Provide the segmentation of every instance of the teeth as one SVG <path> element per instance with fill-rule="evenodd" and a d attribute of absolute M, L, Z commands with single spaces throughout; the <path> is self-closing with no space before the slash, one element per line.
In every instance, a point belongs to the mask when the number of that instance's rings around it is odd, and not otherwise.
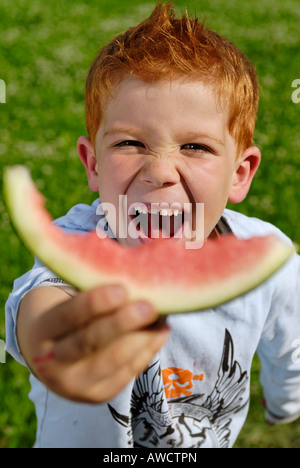
<path fill-rule="evenodd" d="M 157 215 L 158 213 L 162 216 L 170 216 L 175 215 L 173 216 L 177 216 L 182 212 L 178 209 L 173 209 L 161 208 L 149 208 L 149 209 L 145 206 L 136 206 L 135 209 L 136 212 L 140 214 L 150 214 Z"/>
<path fill-rule="evenodd" d="M 148 212 L 147 208 L 138 208 L 140 207 L 136 208 L 136 210 L 138 213 L 147 214 Z"/>
<path fill-rule="evenodd" d="M 157 215 L 159 212 L 159 210 L 155 208 L 151 209 L 150 208 L 149 213 L 152 214 Z"/>

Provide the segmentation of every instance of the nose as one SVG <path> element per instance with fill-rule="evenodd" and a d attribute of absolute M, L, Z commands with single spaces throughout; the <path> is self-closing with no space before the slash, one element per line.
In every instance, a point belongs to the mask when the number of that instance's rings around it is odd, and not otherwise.
<path fill-rule="evenodd" d="M 169 186 L 174 185 L 180 182 L 180 175 L 173 161 L 172 161 L 167 158 L 152 161 L 145 164 L 140 174 L 141 181 L 143 184 L 155 187 L 165 187 Z"/>

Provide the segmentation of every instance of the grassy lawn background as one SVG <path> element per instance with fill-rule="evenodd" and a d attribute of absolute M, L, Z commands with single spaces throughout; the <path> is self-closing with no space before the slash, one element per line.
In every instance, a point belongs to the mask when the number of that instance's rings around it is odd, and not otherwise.
<path fill-rule="evenodd" d="M 6 104 L 0 104 L 0 155 L 1 175 L 3 166 L 18 163 L 25 164 L 31 169 L 33 177 L 48 200 L 48 207 L 54 217 L 62 216 L 72 205 L 81 202 L 90 203 L 96 196 L 88 190 L 84 170 L 76 154 L 76 141 L 79 135 L 86 134 L 84 123 L 84 84 L 88 69 L 100 46 L 115 34 L 146 17 L 153 9 L 155 2 L 103 0 L 90 0 L 86 2 L 74 0 L 53 0 L 46 2 L 39 0 L 3 0 L 0 5 L 0 78 L 6 82 Z M 298 0 L 254 0 L 250 2 L 242 0 L 179 0 L 174 2 L 176 9 L 183 12 L 186 6 L 190 12 L 206 19 L 206 24 L 235 43 L 256 65 L 262 88 L 260 107 L 256 133 L 256 143 L 261 148 L 263 156 L 261 167 L 246 201 L 232 208 L 274 223 L 296 242 L 300 243 L 300 226 L 298 221 L 300 185 L 299 151 L 300 147 L 300 104 L 294 104 L 291 99 L 293 80 L 300 78 L 299 45 L 300 4 Z M 6 355 L 6 363 L 0 365 L 0 447 L 31 447 L 35 436 L 35 420 L 33 408 L 28 399 L 28 371 Z M 255 357 L 252 375 L 252 396 L 248 419 L 235 447 L 271 447 L 300 448 L 300 422 L 271 428 L 266 425 L 260 404 L 259 363 Z M 5 340 L 4 321 L 4 304 L 12 286 L 13 280 L 31 267 L 33 260 L 13 232 L 2 199 L 0 203 L 0 302 L 0 338 Z"/>

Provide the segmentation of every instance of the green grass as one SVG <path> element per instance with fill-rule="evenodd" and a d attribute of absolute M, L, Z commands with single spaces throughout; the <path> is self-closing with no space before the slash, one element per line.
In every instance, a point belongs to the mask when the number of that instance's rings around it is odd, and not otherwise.
<path fill-rule="evenodd" d="M 89 192 L 83 168 L 76 154 L 76 141 L 79 135 L 86 134 L 84 123 L 84 84 L 87 71 L 99 47 L 113 35 L 146 17 L 153 10 L 154 2 L 108 0 L 70 1 L 13 0 L 0 2 L 0 78 L 6 82 L 6 104 L 0 104 L 0 166 L 18 163 L 25 164 L 32 170 L 32 175 L 48 200 L 49 209 L 54 217 L 60 216 L 75 203 L 92 201 L 96 195 Z M 298 0 L 253 0 L 249 2 L 237 0 L 214 0 L 210 2 L 202 0 L 177 0 L 174 5 L 182 12 L 186 6 L 190 12 L 206 19 L 207 25 L 228 38 L 241 48 L 256 65 L 262 88 L 260 107 L 255 138 L 263 156 L 262 164 L 246 201 L 232 208 L 274 223 L 296 242 L 300 243 L 300 224 L 298 220 L 300 201 L 300 166 L 298 162 L 300 145 L 300 104 L 294 104 L 291 99 L 293 79 L 300 78 L 299 43 L 300 4 Z M 28 372 L 7 355 L 7 362 L 0 365 L 0 447 L 31 447 L 34 441 L 35 423 L 33 408 L 28 398 Z M 235 447 L 271 447 L 300 448 L 300 421 L 284 426 L 269 427 L 265 424 L 263 412 L 260 404 L 261 392 L 258 381 L 259 363 L 255 358 L 252 374 L 252 395 L 248 419 Z M 0 272 L 0 338 L 4 339 L 4 304 L 15 279 L 31 267 L 32 259 L 12 230 L 4 204 L 0 200 L 0 257 L 2 262 Z"/>

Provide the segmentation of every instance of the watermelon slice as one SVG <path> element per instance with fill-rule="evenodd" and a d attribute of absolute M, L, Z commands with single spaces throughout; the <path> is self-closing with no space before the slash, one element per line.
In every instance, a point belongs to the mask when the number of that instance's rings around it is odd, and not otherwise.
<path fill-rule="evenodd" d="M 22 166 L 7 167 L 4 174 L 4 189 L 6 201 L 11 218 L 17 232 L 27 247 L 46 265 L 59 276 L 79 289 L 84 290 L 103 284 L 121 283 L 127 287 L 131 300 L 144 299 L 151 301 L 161 314 L 195 311 L 214 307 L 245 293 L 259 285 L 284 264 L 294 251 L 292 247 L 274 236 L 256 237 L 241 241 L 232 235 L 222 236 L 216 240 L 207 240 L 201 249 L 186 249 L 184 244 L 173 240 L 158 240 L 135 247 L 125 247 L 110 238 L 100 239 L 95 232 L 71 234 L 52 224 L 52 219 L 44 206 L 44 199 L 35 186 L 27 169 Z"/>

